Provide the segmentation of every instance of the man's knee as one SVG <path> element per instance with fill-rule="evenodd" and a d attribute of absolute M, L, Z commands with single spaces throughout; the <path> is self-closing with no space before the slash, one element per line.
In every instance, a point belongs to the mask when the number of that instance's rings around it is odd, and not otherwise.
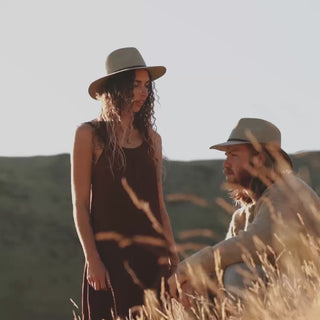
<path fill-rule="evenodd" d="M 257 281 L 260 277 L 265 283 L 265 276 L 262 267 L 259 265 L 254 268 L 254 270 L 249 269 L 249 267 L 244 263 L 238 263 L 229 266 L 225 269 L 224 276 L 224 285 L 227 293 L 235 297 L 242 298 L 244 294 L 246 289 L 247 289 L 252 285 L 253 281 Z"/>

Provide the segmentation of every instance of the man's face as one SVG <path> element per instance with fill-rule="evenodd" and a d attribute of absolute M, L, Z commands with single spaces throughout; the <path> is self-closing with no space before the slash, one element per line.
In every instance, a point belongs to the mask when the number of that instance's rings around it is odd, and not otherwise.
<path fill-rule="evenodd" d="M 248 146 L 244 144 L 245 145 L 237 145 L 228 147 L 225 154 L 226 158 L 223 165 L 224 169 L 224 173 L 226 177 L 227 182 L 231 184 L 238 185 L 245 188 L 249 188 L 252 180 L 252 175 L 247 171 L 250 167 L 250 161 L 252 157 L 250 150 Z"/>

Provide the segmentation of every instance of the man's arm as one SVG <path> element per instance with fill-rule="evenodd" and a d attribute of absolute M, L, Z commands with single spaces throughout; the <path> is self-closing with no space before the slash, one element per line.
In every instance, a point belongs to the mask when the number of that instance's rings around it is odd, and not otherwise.
<path fill-rule="evenodd" d="M 247 230 L 242 230 L 234 237 L 226 239 L 211 247 L 209 246 L 201 250 L 184 260 L 180 263 L 176 272 L 176 276 L 179 283 L 185 283 L 189 281 L 188 276 L 188 270 L 193 269 L 200 268 L 207 274 L 215 274 L 215 256 L 220 255 L 219 264 L 220 269 L 224 269 L 228 266 L 239 262 L 243 262 L 244 258 L 243 255 L 249 255 L 254 261 L 259 262 L 259 257 L 257 245 L 257 238 L 266 245 L 272 245 L 273 224 L 272 215 L 275 208 L 275 202 L 270 206 L 270 199 L 266 198 L 267 199 L 261 199 L 255 208 L 256 212 L 253 222 L 248 226 Z M 169 279 L 170 291 L 173 296 L 176 296 L 176 279 L 172 277 Z"/>

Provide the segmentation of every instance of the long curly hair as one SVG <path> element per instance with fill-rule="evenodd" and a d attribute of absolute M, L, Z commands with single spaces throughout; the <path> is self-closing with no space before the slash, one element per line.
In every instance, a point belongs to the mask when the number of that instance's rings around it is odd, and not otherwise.
<path fill-rule="evenodd" d="M 106 131 L 105 138 L 103 139 L 104 149 L 107 154 L 107 159 L 112 170 L 121 169 L 125 168 L 125 156 L 116 133 L 116 129 L 121 125 L 121 115 L 127 106 L 132 104 L 135 75 L 135 70 L 129 70 L 115 75 L 107 80 L 97 93 L 97 97 L 101 102 L 101 110 L 99 120 L 104 122 Z M 148 145 L 148 151 L 152 159 L 156 162 L 155 155 L 155 149 L 153 140 L 150 135 L 150 131 L 155 129 L 154 103 L 155 101 L 156 91 L 154 83 L 151 80 L 148 90 L 148 96 L 140 111 L 134 114 L 133 127 L 139 131 Z"/>
<path fill-rule="evenodd" d="M 259 169 L 259 176 L 251 176 L 251 182 L 250 189 L 258 199 L 268 187 L 271 184 L 275 182 L 275 178 L 280 178 L 287 173 L 292 172 L 293 168 L 293 164 L 291 159 L 287 154 L 283 153 L 279 150 L 273 149 L 261 143 L 259 152 L 255 147 L 251 145 L 247 145 L 249 152 L 251 156 L 257 155 L 260 153 L 264 153 L 265 162 L 263 167 Z M 236 202 L 237 204 L 241 204 L 245 206 L 253 204 L 254 201 L 246 191 L 247 190 L 239 189 L 231 190 L 230 195 Z M 250 164 L 253 169 L 255 166 L 251 160 Z"/>

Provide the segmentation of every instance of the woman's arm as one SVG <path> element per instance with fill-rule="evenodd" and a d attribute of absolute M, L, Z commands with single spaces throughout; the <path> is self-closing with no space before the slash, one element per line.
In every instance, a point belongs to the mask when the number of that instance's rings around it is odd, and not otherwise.
<path fill-rule="evenodd" d="M 93 156 L 93 134 L 92 129 L 88 124 L 83 124 L 78 127 L 75 134 L 74 145 L 71 159 L 72 185 L 73 216 L 76 228 L 83 250 L 87 267 L 87 279 L 90 285 L 96 290 L 101 290 L 106 289 L 106 284 L 109 280 L 107 271 L 99 256 L 95 242 L 92 228 L 90 222 L 90 204 L 91 182 L 91 172 Z"/>
<path fill-rule="evenodd" d="M 179 257 L 177 253 L 175 243 L 169 218 L 166 208 L 163 194 L 162 179 L 162 143 L 160 135 L 154 132 L 153 133 L 154 138 L 155 154 L 157 162 L 157 179 L 159 195 L 160 212 L 162 221 L 162 224 L 165 236 L 170 245 L 170 249 L 171 255 L 170 254 L 171 266 L 173 272 L 174 272 L 179 262 Z"/>

